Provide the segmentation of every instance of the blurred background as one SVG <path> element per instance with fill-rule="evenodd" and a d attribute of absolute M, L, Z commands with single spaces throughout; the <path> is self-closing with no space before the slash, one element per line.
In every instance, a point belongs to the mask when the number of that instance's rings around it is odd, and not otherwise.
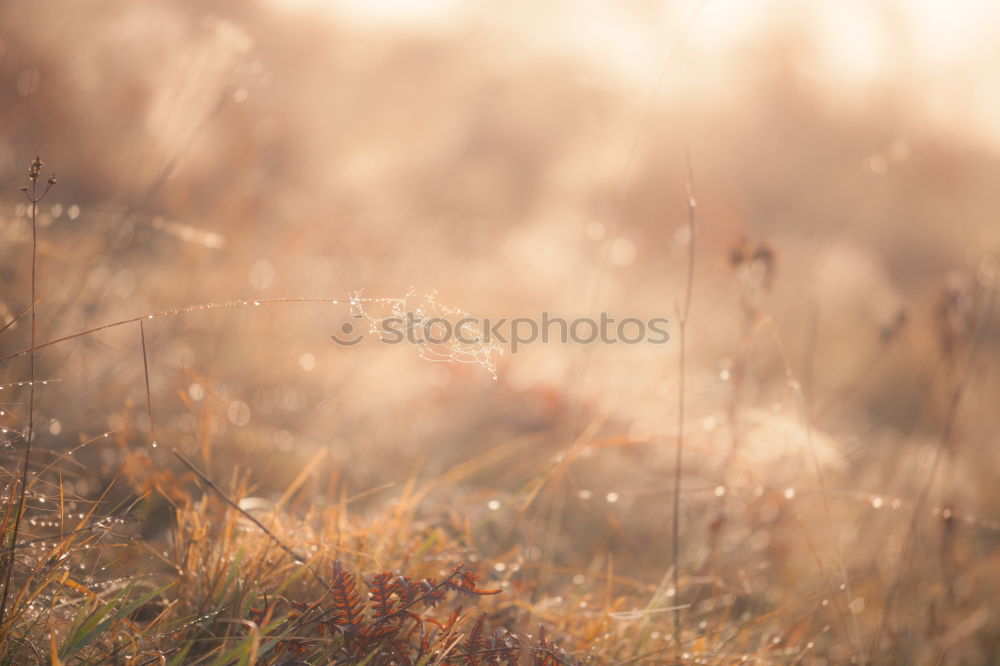
<path fill-rule="evenodd" d="M 426 510 L 473 529 L 481 556 L 522 563 L 532 598 L 577 609 L 578 577 L 613 566 L 654 587 L 668 570 L 678 391 L 677 303 L 683 302 L 689 245 L 686 185 L 692 179 L 698 218 L 693 294 L 686 346 L 682 585 L 701 604 L 708 582 L 728 590 L 753 617 L 798 603 L 821 618 L 821 579 L 840 559 L 855 587 L 833 624 L 832 664 L 848 658 L 846 617 L 858 617 L 866 643 L 875 634 L 895 580 L 909 595 L 882 638 L 902 654 L 926 644 L 974 663 L 1000 648 L 995 575 L 1000 538 L 998 332 L 991 305 L 1000 232 L 999 5 L 985 2 L 783 0 L 474 2 L 455 0 L 218 0 L 138 3 L 4 2 L 0 18 L 0 321 L 6 323 L 30 306 L 30 209 L 18 190 L 36 153 L 60 179 L 39 207 L 39 341 L 151 313 L 236 300 L 252 303 L 157 317 L 145 322 L 156 435 L 223 479 L 246 468 L 260 497 L 276 497 L 321 450 L 298 501 L 302 508 L 373 490 L 360 504 L 376 511 L 412 479 L 433 483 Z M 40 352 L 38 402 L 39 446 L 58 453 L 108 431 L 115 436 L 80 453 L 85 465 L 67 476 L 78 496 L 93 497 L 123 468 L 126 487 L 139 494 L 173 463 L 151 450 L 138 327 L 132 323 L 55 344 Z M 496 377 L 478 364 L 429 362 L 407 345 L 339 347 L 329 339 L 353 314 L 347 304 L 265 302 L 282 296 L 346 300 L 359 291 L 366 298 L 435 297 L 474 316 L 668 317 L 669 345 L 533 345 L 498 359 Z M 29 346 L 28 320 L 17 320 L 0 337 L 4 357 Z M 22 428 L 24 392 L 13 387 L 2 425 Z M 3 383 L 24 380 L 28 363 L 24 355 L 2 362 Z M 150 505 L 149 539 L 169 522 Z M 921 535 L 919 558 L 906 553 L 912 534 Z"/>

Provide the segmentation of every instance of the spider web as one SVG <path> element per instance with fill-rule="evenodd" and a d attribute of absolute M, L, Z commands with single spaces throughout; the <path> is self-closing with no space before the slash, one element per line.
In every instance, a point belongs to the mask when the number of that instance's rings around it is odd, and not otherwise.
<path fill-rule="evenodd" d="M 391 321 L 407 323 L 413 319 L 416 334 L 410 340 L 420 358 L 428 361 L 473 364 L 483 367 L 496 380 L 498 360 L 504 349 L 498 342 L 489 340 L 476 320 L 465 310 L 447 305 L 438 301 L 436 292 L 421 295 L 412 291 L 401 297 L 387 297 L 377 298 L 365 296 L 362 289 L 352 293 L 349 302 L 353 318 L 367 321 L 369 334 L 384 342 L 391 341 L 387 325 Z M 433 318 L 440 322 L 425 328 L 425 322 Z M 456 335 L 461 321 L 461 336 Z"/>

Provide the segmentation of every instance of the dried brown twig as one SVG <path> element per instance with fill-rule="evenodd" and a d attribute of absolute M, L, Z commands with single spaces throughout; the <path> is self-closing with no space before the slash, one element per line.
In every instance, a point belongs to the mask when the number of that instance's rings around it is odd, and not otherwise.
<path fill-rule="evenodd" d="M 28 179 L 32 185 L 20 187 L 30 201 L 32 240 L 31 263 L 31 292 L 30 303 L 31 325 L 30 330 L 31 348 L 29 366 L 29 398 L 28 427 L 25 439 L 25 449 L 20 478 L 20 488 L 11 536 L 11 552 L 5 564 L 3 595 L 0 599 L 0 631 L 4 625 L 13 569 L 16 557 L 17 538 L 24 510 L 33 431 L 35 380 L 36 305 L 37 265 L 37 205 L 57 182 L 54 174 L 47 179 L 45 189 L 39 194 L 37 189 L 43 163 L 37 155 L 28 170 Z M 13 487 L 8 500 L 8 510 L 14 496 Z"/>

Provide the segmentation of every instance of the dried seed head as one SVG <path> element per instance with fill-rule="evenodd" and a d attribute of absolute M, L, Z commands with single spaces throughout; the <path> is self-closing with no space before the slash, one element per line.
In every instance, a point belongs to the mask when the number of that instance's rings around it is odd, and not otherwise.
<path fill-rule="evenodd" d="M 765 241 L 754 242 L 744 237 L 739 243 L 729 250 L 729 263 L 735 269 L 746 286 L 754 290 L 770 290 L 773 284 L 778 262 L 777 252 Z"/>
<path fill-rule="evenodd" d="M 48 178 L 47 182 L 49 186 L 54 186 L 57 182 L 57 180 L 55 174 L 53 174 Z"/>
<path fill-rule="evenodd" d="M 43 163 L 37 155 L 35 159 L 29 167 L 28 177 L 31 182 L 36 182 L 40 174 L 41 168 L 43 165 Z"/>

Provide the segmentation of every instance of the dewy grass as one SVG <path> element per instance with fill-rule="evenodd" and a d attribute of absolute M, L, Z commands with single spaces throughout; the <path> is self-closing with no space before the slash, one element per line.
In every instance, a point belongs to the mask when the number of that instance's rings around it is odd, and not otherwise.
<path fill-rule="evenodd" d="M 975 396 L 975 371 L 987 351 L 994 306 L 992 287 L 978 294 L 964 339 L 949 331 L 940 353 L 953 368 L 944 405 L 944 427 L 916 494 L 838 485 L 826 469 L 821 438 L 777 327 L 762 299 L 747 316 L 745 339 L 766 330 L 777 350 L 775 394 L 790 392 L 798 418 L 752 408 L 748 391 L 707 415 L 700 410 L 700 361 L 688 346 L 695 271 L 695 203 L 689 165 L 684 296 L 676 306 L 679 337 L 676 407 L 676 438 L 627 430 L 609 414 L 579 412 L 589 425 L 564 449 L 536 421 L 499 445 L 444 463 L 413 464 L 403 450 L 336 452 L 332 446 L 307 457 L 283 487 L 263 489 L 274 470 L 236 466 L 212 429 L 219 384 L 208 371 L 168 366 L 158 324 L 198 312 L 270 311 L 308 304 L 349 308 L 354 298 L 262 298 L 186 306 L 123 319 L 37 342 L 34 307 L 38 301 L 38 203 L 45 195 L 39 159 L 30 168 L 31 276 L 28 304 L 1 327 L 6 396 L 0 416 L 12 455 L 0 459 L 4 482 L 0 663 L 186 664 L 554 665 L 561 664 L 908 663 L 918 650 L 935 655 L 986 653 L 991 644 L 965 646 L 966 637 L 993 620 L 975 596 L 975 569 L 961 559 L 1000 532 L 1000 521 L 931 494 L 945 460 L 952 465 L 965 403 Z M 59 433 L 36 395 L 72 378 L 71 364 L 49 368 L 45 354 L 118 330 L 127 341 L 111 349 L 132 363 L 131 396 L 96 433 L 81 428 L 73 445 L 51 450 L 39 445 L 39 433 Z M 715 413 L 741 412 L 741 445 L 714 449 Z M 184 448 L 167 416 L 178 403 L 198 415 L 196 445 Z M 884 530 L 895 546 L 884 557 L 850 530 Z M 755 466 L 747 461 L 750 450 L 778 447 L 782 438 L 791 440 L 781 459 Z M 357 486 L 354 469 L 391 470 L 399 482 Z M 763 381 L 746 345 L 741 347 L 741 381 Z M 790 481 L 777 472 L 800 452 L 807 463 Z M 29 345 L 13 342 L 16 321 L 32 320 Z M 921 530 L 930 520 L 940 527 L 940 543 L 931 548 Z M 543 548 L 523 545 L 527 531 L 546 531 Z M 551 487 L 559 515 L 538 497 Z M 478 427 L 465 434 L 461 446 L 471 446 L 482 433 Z M 712 512 L 725 499 L 726 531 Z M 938 580 L 945 593 L 936 594 L 922 580 Z M 10 369 L 27 360 L 27 379 Z M 673 486 L 662 483 L 673 459 Z M 282 428 L 306 427 L 292 418 Z"/>

